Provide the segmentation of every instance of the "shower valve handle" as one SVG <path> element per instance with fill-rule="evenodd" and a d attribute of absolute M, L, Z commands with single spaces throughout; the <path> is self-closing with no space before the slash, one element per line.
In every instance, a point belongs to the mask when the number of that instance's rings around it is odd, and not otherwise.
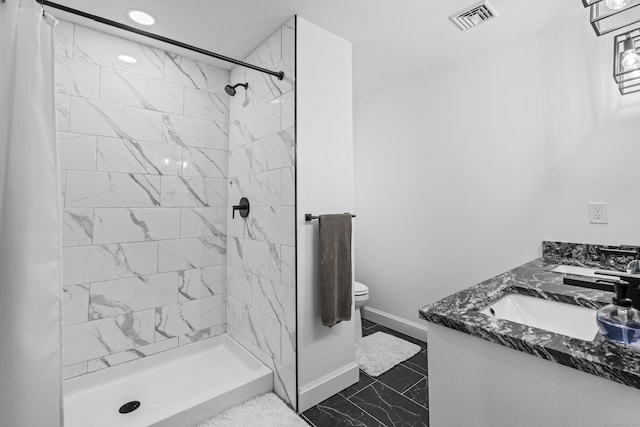
<path fill-rule="evenodd" d="M 232 218 L 235 218 L 235 210 L 239 211 L 241 217 L 246 218 L 249 214 L 250 209 L 250 205 L 248 200 L 246 197 L 242 197 L 239 203 L 239 205 L 234 205 L 233 207 L 232 214 Z"/>

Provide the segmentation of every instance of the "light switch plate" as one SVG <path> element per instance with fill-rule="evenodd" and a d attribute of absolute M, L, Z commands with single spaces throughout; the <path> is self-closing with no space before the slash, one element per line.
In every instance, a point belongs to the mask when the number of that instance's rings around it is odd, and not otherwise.
<path fill-rule="evenodd" d="M 607 203 L 603 202 L 592 202 L 588 204 L 589 222 L 593 224 L 607 224 L 608 222 L 607 207 Z"/>

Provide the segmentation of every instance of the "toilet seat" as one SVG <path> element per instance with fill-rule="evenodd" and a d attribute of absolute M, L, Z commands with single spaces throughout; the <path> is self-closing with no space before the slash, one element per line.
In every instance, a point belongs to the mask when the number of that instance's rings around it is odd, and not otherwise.
<path fill-rule="evenodd" d="M 369 290 L 367 286 L 360 282 L 355 281 L 353 282 L 354 288 L 354 295 L 357 296 L 363 296 L 368 294 Z"/>

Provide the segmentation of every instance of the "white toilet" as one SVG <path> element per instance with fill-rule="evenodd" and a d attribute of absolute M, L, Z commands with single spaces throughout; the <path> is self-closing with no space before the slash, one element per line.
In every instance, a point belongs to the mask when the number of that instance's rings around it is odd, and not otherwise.
<path fill-rule="evenodd" d="M 365 305 L 369 298 L 369 288 L 361 282 L 354 281 L 354 287 L 355 317 L 356 324 L 355 325 L 355 336 L 356 340 L 362 339 L 362 326 L 361 307 Z"/>

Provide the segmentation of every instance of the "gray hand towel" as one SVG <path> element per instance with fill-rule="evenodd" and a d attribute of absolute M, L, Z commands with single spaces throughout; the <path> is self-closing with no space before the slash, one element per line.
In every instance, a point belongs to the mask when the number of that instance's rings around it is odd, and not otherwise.
<path fill-rule="evenodd" d="M 342 321 L 351 319 L 352 294 L 352 267 L 351 254 L 352 218 L 350 214 L 336 214 L 332 215 L 319 215 L 320 252 L 320 288 L 321 316 L 322 324 L 330 327 Z"/>

